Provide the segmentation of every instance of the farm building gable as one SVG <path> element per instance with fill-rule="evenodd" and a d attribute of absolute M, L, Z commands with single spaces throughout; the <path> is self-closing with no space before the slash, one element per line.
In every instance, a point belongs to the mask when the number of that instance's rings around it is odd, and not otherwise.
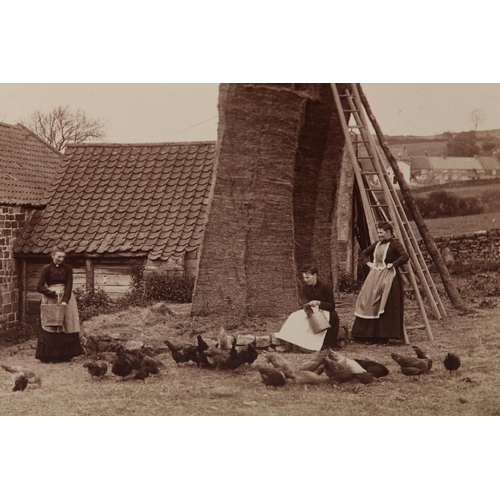
<path fill-rule="evenodd" d="M 49 193 L 49 205 L 33 217 L 15 243 L 15 253 L 20 255 L 49 254 L 54 245 L 63 245 L 70 254 L 110 255 L 127 253 L 145 255 L 151 260 L 179 259 L 187 252 L 195 251 L 200 244 L 203 232 L 210 188 L 213 179 L 215 151 L 215 142 L 193 143 L 129 144 L 77 144 L 68 146 L 64 156 L 63 166 Z"/>

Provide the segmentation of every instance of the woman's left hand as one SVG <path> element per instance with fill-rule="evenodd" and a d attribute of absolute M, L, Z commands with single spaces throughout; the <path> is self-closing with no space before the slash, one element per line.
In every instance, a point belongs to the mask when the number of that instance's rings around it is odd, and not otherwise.
<path fill-rule="evenodd" d="M 387 269 L 389 269 L 393 268 L 393 264 L 392 263 L 388 263 L 386 266 Z"/>
<path fill-rule="evenodd" d="M 61 302 L 60 305 L 67 305 L 67 303 L 65 302 Z"/>
<path fill-rule="evenodd" d="M 313 307 L 315 306 L 319 307 L 321 303 L 321 302 L 317 300 L 314 300 L 309 302 L 309 305 Z"/>

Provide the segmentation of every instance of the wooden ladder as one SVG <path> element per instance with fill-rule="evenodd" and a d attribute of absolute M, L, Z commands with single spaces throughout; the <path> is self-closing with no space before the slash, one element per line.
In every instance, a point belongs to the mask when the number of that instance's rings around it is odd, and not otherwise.
<path fill-rule="evenodd" d="M 380 150 L 370 132 L 365 110 L 362 104 L 357 84 L 348 84 L 345 92 L 340 95 L 336 84 L 331 84 L 335 101 L 353 168 L 369 230 L 369 235 L 371 242 L 377 241 L 376 223 L 380 221 L 392 221 L 396 235 L 411 258 L 402 268 L 402 274 L 409 287 L 405 286 L 405 291 L 413 291 L 416 301 L 416 305 L 405 307 L 405 311 L 419 310 L 422 323 L 404 325 L 404 342 L 409 344 L 408 330 L 424 328 L 430 342 L 434 339 L 419 285 L 426 297 L 434 319 L 440 319 L 447 314 L 407 217 L 395 187 L 388 172 Z M 351 116 L 356 124 L 349 125 Z"/>

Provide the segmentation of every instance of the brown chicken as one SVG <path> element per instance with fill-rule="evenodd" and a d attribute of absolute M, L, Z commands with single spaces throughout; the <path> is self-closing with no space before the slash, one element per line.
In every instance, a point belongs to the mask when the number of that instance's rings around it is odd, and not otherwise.
<path fill-rule="evenodd" d="M 14 380 L 20 375 L 25 376 L 28 380 L 28 384 L 33 384 L 41 386 L 42 382 L 40 377 L 36 375 L 34 371 L 21 366 L 12 366 L 1 364 L 0 366 L 7 371 L 13 374 L 12 376 Z"/>
<path fill-rule="evenodd" d="M 263 383 L 267 386 L 276 386 L 274 387 L 284 386 L 286 383 L 286 378 L 282 372 L 270 367 L 264 367 L 260 366 L 258 370 L 261 376 Z"/>
<path fill-rule="evenodd" d="M 430 368 L 431 364 L 431 360 L 427 358 L 426 359 L 422 359 L 410 357 L 404 357 L 392 352 L 391 357 L 400 365 L 402 373 L 407 376 L 419 376 L 428 372 Z"/>

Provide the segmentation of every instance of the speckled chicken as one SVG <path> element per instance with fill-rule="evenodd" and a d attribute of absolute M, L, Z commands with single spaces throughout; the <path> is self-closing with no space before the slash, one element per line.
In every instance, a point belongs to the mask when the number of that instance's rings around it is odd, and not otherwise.
<path fill-rule="evenodd" d="M 282 372 L 285 377 L 289 379 L 294 379 L 294 371 L 291 363 L 282 357 L 275 353 L 271 353 L 266 356 L 266 360 L 273 365 L 273 367 Z"/>
<path fill-rule="evenodd" d="M 451 377 L 452 374 L 453 376 L 453 372 L 456 372 L 461 365 L 461 361 L 458 355 L 449 352 L 443 361 L 445 367 L 449 372 Z"/>
<path fill-rule="evenodd" d="M 25 376 L 28 380 L 28 384 L 32 384 L 36 385 L 41 386 L 42 382 L 40 377 L 35 374 L 35 372 L 30 369 L 21 366 L 15 365 L 17 366 L 13 366 L 2 364 L 0 365 L 3 369 L 13 374 L 14 381 L 20 375 Z"/>
<path fill-rule="evenodd" d="M 103 361 L 90 361 L 83 364 L 83 368 L 87 368 L 88 373 L 91 375 L 92 379 L 95 377 L 103 377 L 107 373 L 108 369 L 108 364 Z"/>
<path fill-rule="evenodd" d="M 261 366 L 257 368 L 261 376 L 263 383 L 267 386 L 276 386 L 274 387 L 284 386 L 286 383 L 286 379 L 284 374 L 280 371 L 274 368 Z"/>

